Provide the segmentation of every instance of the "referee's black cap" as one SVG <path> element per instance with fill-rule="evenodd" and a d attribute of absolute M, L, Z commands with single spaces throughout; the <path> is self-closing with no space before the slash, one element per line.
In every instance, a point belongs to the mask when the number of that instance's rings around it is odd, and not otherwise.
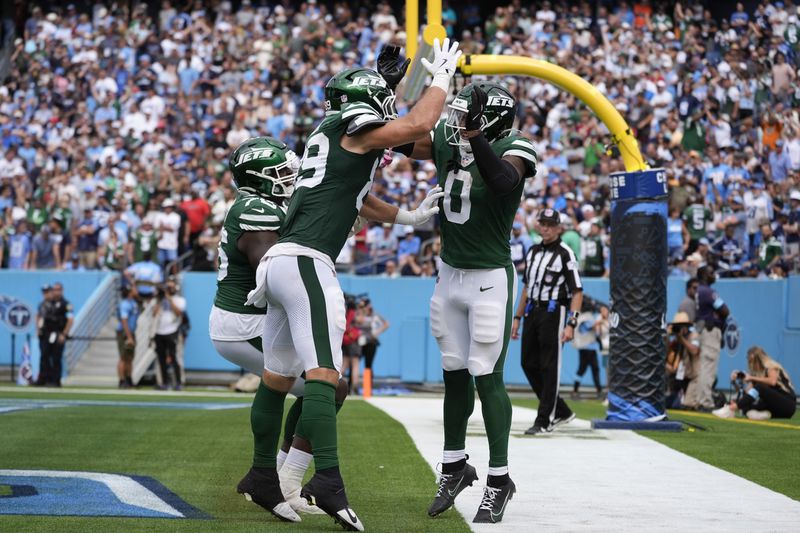
<path fill-rule="evenodd" d="M 554 225 L 559 225 L 561 221 L 559 213 L 555 210 L 551 208 L 547 208 L 540 211 L 538 215 L 538 221 L 541 223 L 546 223 Z"/>

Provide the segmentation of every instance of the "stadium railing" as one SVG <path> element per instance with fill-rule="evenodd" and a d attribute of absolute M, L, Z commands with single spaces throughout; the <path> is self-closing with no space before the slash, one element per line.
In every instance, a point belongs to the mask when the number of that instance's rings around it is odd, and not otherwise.
<path fill-rule="evenodd" d="M 119 289 L 120 275 L 108 275 L 81 309 L 76 318 L 69 334 L 72 339 L 66 346 L 64 355 L 68 371 L 72 370 L 86 351 L 92 340 L 98 335 L 110 318 L 115 315 L 119 299 Z"/>

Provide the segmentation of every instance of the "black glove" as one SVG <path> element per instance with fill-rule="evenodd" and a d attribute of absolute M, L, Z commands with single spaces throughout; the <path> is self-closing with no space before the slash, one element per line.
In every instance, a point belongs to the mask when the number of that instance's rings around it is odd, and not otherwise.
<path fill-rule="evenodd" d="M 399 58 L 401 47 L 387 44 L 383 48 L 380 53 L 377 60 L 377 71 L 387 83 L 390 89 L 394 90 L 403 78 L 411 61 L 410 57 L 402 62 Z"/>
<path fill-rule="evenodd" d="M 471 131 L 480 130 L 481 126 L 481 121 L 487 102 L 487 93 L 475 84 L 472 92 L 465 122 L 465 131 Z"/>

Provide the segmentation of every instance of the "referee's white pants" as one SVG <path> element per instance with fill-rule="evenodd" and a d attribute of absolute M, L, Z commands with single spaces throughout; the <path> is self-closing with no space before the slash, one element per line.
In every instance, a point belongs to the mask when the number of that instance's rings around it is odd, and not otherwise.
<path fill-rule="evenodd" d="M 451 371 L 466 369 L 474 376 L 486 375 L 502 370 L 509 342 L 518 278 L 513 266 L 494 269 L 468 270 L 457 269 L 442 263 L 433 296 L 430 303 L 430 317 L 432 334 L 436 339 L 442 354 L 442 366 L 444 370 Z"/>

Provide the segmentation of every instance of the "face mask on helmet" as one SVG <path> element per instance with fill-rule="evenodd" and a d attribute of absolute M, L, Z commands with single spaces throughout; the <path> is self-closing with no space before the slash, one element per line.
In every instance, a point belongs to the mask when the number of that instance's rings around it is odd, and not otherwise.
<path fill-rule="evenodd" d="M 271 189 L 268 196 L 278 198 L 290 198 L 294 190 L 294 184 L 299 168 L 299 159 L 293 151 L 289 150 L 286 153 L 286 161 L 278 165 L 270 167 L 266 167 L 260 172 L 253 170 L 246 170 L 246 173 L 271 182 Z"/>
<path fill-rule="evenodd" d="M 395 120 L 398 116 L 395 104 L 396 96 L 392 94 L 381 101 L 377 98 L 374 98 L 379 105 L 381 109 L 383 114 L 383 118 L 387 120 Z"/>
<path fill-rule="evenodd" d="M 456 97 L 451 104 L 448 105 L 449 110 L 447 118 L 444 126 L 445 138 L 448 143 L 453 146 L 469 147 L 469 140 L 462 138 L 462 132 L 465 131 L 465 124 L 468 106 L 468 102 L 462 98 Z"/>

